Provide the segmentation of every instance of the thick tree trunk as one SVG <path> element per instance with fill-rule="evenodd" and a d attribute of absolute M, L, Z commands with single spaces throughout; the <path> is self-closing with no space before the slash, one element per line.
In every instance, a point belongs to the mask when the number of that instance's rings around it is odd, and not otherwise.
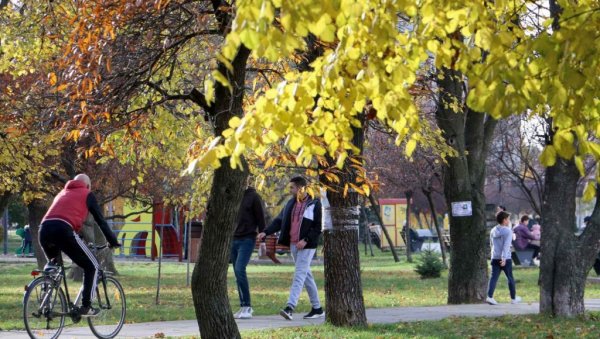
<path fill-rule="evenodd" d="M 360 269 L 360 263 L 358 247 L 358 225 L 344 225 L 344 220 L 353 222 L 353 219 L 358 218 L 358 210 L 351 208 L 332 209 L 333 230 L 324 231 L 324 258 L 326 313 L 327 321 L 336 326 L 366 326 L 367 322 L 363 296 Z"/>
<path fill-rule="evenodd" d="M 202 338 L 241 338 L 231 311 L 227 291 L 227 275 L 230 253 L 230 246 L 236 223 L 239 208 L 248 174 L 247 170 L 231 169 L 229 162 L 229 157 L 221 160 L 221 166 L 214 173 L 211 191 L 207 205 L 207 212 L 197 258 L 192 277 L 192 292 L 195 310 Z M 206 112 L 214 126 L 214 136 L 220 136 L 227 127 L 229 120 L 235 116 L 241 117 L 243 113 L 243 100 L 246 69 L 246 64 L 250 51 L 242 46 L 232 63 L 233 72 L 229 71 L 223 64 L 219 64 L 219 70 L 222 74 L 226 74 L 232 87 L 232 92 L 218 83 L 215 89 L 216 103 Z"/>
<path fill-rule="evenodd" d="M 483 193 L 485 174 L 485 161 L 496 123 L 492 118 L 484 114 L 471 111 L 461 102 L 465 96 L 463 92 L 463 79 L 460 72 L 444 69 L 442 78 L 437 81 L 441 92 L 436 114 L 438 124 L 443 132 L 446 142 L 457 151 L 459 155 L 447 159 L 447 164 L 443 169 L 444 191 L 449 211 L 452 211 L 452 202 L 470 202 L 472 209 L 472 216 L 455 216 L 450 213 L 450 232 L 452 252 L 450 259 L 450 266 L 448 286 L 448 304 L 475 303 L 483 301 L 487 284 L 487 255 L 486 251 L 487 231 L 485 224 L 485 198 Z"/>
<path fill-rule="evenodd" d="M 540 312 L 554 316 L 576 316 L 584 313 L 584 292 L 587 274 L 594 261 L 598 252 L 599 223 L 594 223 L 578 238 L 575 233 L 576 192 L 579 174 L 574 162 L 558 158 L 556 164 L 546 170 L 545 192 L 542 205 L 543 221 L 543 236 L 541 244 L 540 283 Z M 600 215 L 600 209 L 597 201 L 593 216 Z"/>
<path fill-rule="evenodd" d="M 357 193 L 350 193 L 345 198 L 342 192 L 329 192 L 328 196 L 333 226 L 331 230 L 324 230 L 324 246 L 326 313 L 327 321 L 336 326 L 366 326 L 367 322 L 362 288 L 358 242 L 359 212 L 358 197 Z"/>
<path fill-rule="evenodd" d="M 227 291 L 227 275 L 230 253 L 230 245 L 236 222 L 237 214 L 243 193 L 243 188 L 247 173 L 239 170 L 235 170 L 225 165 L 215 171 L 212 187 L 209 199 L 206 219 L 203 230 L 198 255 L 192 277 L 192 293 L 198 321 L 202 338 L 240 338 L 239 332 L 231 311 Z"/>
<path fill-rule="evenodd" d="M 591 224 L 583 232 L 579 237 L 575 236 L 576 193 L 579 173 L 573 161 L 558 158 L 555 165 L 546 169 L 543 202 L 542 200 L 543 235 L 541 243 L 540 286 L 540 312 L 549 315 L 570 317 L 579 315 L 584 313 L 584 294 L 586 278 L 600 248 L 600 197 L 596 196 L 596 203 L 592 216 Z M 560 31 L 560 20 L 561 8 L 557 1 L 549 0 L 549 7 L 553 20 L 553 31 Z M 548 125 L 547 136 L 553 139 L 552 120 L 548 118 Z"/>
<path fill-rule="evenodd" d="M 37 261 L 38 268 L 41 270 L 47 261 L 43 251 L 39 243 L 39 237 L 38 233 L 40 224 L 42 219 L 45 214 L 47 207 L 43 201 L 36 199 L 29 203 L 27 206 L 29 217 L 29 222 L 30 230 L 32 238 L 32 243 L 35 254 Z"/>
<path fill-rule="evenodd" d="M 367 326 L 367 321 L 361 282 L 358 237 L 358 232 L 360 213 L 360 205 L 358 193 L 350 188 L 344 196 L 344 185 L 355 182 L 357 176 L 353 167 L 350 166 L 351 162 L 347 159 L 343 171 L 339 175 L 341 183 L 329 182 L 325 176 L 320 177 L 328 185 L 337 189 L 328 193 L 332 221 L 332 229 L 324 231 L 324 246 L 326 313 L 327 321 L 336 326 Z M 364 141 L 364 130 L 360 128 L 353 128 L 354 135 L 353 144 L 362 152 Z M 335 163 L 332 159 L 328 159 L 330 163 Z"/>

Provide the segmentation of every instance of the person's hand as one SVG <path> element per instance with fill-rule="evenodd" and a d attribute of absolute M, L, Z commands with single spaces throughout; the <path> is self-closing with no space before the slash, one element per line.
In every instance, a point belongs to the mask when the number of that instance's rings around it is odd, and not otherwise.
<path fill-rule="evenodd" d="M 258 234 L 257 237 L 257 241 L 263 241 L 263 239 L 264 239 L 266 235 L 265 232 L 262 232 Z"/>
<path fill-rule="evenodd" d="M 296 244 L 296 248 L 299 250 L 303 250 L 307 243 L 305 242 L 307 241 L 302 240 L 301 240 Z"/>
<path fill-rule="evenodd" d="M 501 259 L 500 266 L 503 267 L 506 265 L 506 259 Z"/>

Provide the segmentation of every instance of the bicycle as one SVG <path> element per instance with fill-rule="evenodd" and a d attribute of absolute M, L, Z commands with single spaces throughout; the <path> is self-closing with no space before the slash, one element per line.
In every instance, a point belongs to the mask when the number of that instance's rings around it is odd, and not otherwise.
<path fill-rule="evenodd" d="M 82 290 L 80 290 L 74 302 L 70 299 L 65 272 L 71 267 L 63 267 L 62 255 L 57 257 L 56 262 L 46 264 L 43 270 L 32 270 L 31 275 L 35 278 L 25 287 L 23 315 L 26 330 L 31 338 L 57 338 L 65 326 L 65 317 L 70 317 L 74 323 L 78 323 L 82 318 L 79 312 Z M 99 270 L 95 296 L 92 301 L 92 306 L 96 307 L 102 311 L 96 316 L 87 318 L 89 327 L 95 336 L 99 338 L 114 338 L 120 331 L 125 321 L 126 309 L 126 300 L 122 285 L 107 271 Z M 108 245 L 98 246 L 89 246 L 96 251 L 108 247 Z"/>

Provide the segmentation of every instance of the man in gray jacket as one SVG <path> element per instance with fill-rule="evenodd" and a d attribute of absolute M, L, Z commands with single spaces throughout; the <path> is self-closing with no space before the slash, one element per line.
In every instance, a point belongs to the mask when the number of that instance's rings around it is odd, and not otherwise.
<path fill-rule="evenodd" d="M 492 274 L 490 280 L 486 302 L 492 305 L 497 305 L 498 303 L 493 297 L 494 291 L 501 271 L 503 270 L 508 280 L 508 285 L 512 304 L 520 303 L 521 298 L 516 295 L 515 283 L 512 272 L 511 245 L 513 233 L 510 227 L 509 214 L 501 210 L 496 216 L 498 225 L 493 228 L 490 233 L 491 249 L 491 260 Z"/>

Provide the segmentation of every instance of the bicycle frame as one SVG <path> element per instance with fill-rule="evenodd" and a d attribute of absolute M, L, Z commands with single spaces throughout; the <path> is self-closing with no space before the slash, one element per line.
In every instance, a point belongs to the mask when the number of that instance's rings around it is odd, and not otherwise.
<path fill-rule="evenodd" d="M 56 312 L 55 314 L 62 316 L 63 315 L 69 316 L 75 323 L 79 322 L 81 318 L 75 306 L 80 300 L 82 291 L 79 292 L 74 302 L 71 301 L 66 276 L 66 271 L 61 258 L 57 264 L 58 268 L 58 273 L 47 272 L 37 269 L 32 271 L 33 280 L 26 286 L 26 290 L 29 288 L 30 284 L 38 278 L 37 276 L 41 274 L 45 277 L 53 281 L 53 287 L 52 285 L 53 293 L 46 294 L 40 305 L 46 305 L 48 301 L 54 294 L 54 290 L 60 289 L 62 284 L 64 287 L 64 291 L 67 303 L 67 312 Z"/>

